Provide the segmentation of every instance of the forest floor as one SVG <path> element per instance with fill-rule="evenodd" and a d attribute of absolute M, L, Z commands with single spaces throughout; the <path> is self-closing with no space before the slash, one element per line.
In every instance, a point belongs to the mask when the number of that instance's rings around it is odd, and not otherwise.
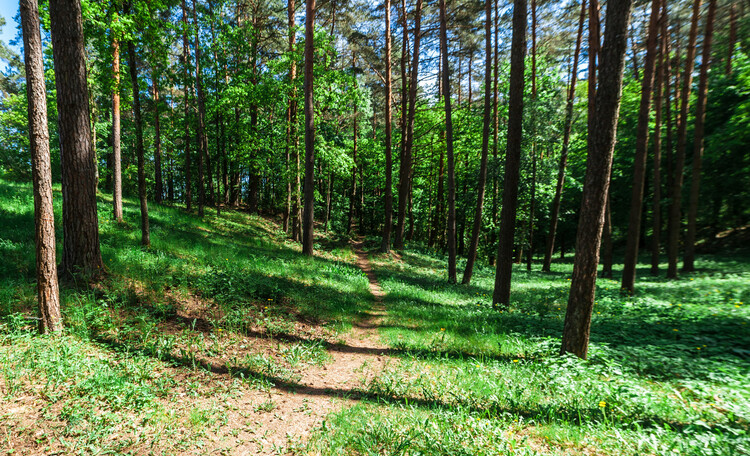
<path fill-rule="evenodd" d="M 493 269 L 479 265 L 472 286 L 452 285 L 445 280 L 445 258 L 432 251 L 414 248 L 392 255 L 375 254 L 380 240 L 323 235 L 316 238 L 316 259 L 305 258 L 272 220 L 227 210 L 219 218 L 210 208 L 203 218 L 163 205 L 151 206 L 152 248 L 139 248 L 138 202 L 126 200 L 124 224 L 109 221 L 110 199 L 102 195 L 99 206 L 102 253 L 109 273 L 98 284 L 67 284 L 61 291 L 66 331 L 56 338 L 35 335 L 32 319 L 35 311 L 32 196 L 30 186 L 0 181 L 0 454 L 337 454 L 692 455 L 750 455 L 750 327 L 750 258 L 746 252 L 701 256 L 698 271 L 671 282 L 640 269 L 637 296 L 622 297 L 616 280 L 599 279 L 589 361 L 557 356 L 572 265 L 565 261 L 555 263 L 551 274 L 514 269 L 513 307 L 502 313 L 491 308 Z"/>

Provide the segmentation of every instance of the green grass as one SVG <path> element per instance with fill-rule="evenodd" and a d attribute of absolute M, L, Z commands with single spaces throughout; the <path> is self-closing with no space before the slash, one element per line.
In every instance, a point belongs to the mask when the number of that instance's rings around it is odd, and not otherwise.
<path fill-rule="evenodd" d="M 139 213 L 137 201 L 125 200 L 125 223 L 111 222 L 111 201 L 107 195 L 99 198 L 100 238 L 107 276 L 94 287 L 67 285 L 60 290 L 65 333 L 61 339 L 36 336 L 33 325 L 36 310 L 34 281 L 33 202 L 30 185 L 0 181 L 0 318 L 0 410 L 32 398 L 46 410 L 37 423 L 19 423 L 17 413 L 0 414 L 0 450 L 21 447 L 20 452 L 58 450 L 66 454 L 126 453 L 158 448 L 161 453 L 176 454 L 200 444 L 200 438 L 221 422 L 222 408 L 191 407 L 174 399 L 176 394 L 205 398 L 241 394 L 245 389 L 268 390 L 279 383 L 295 385 L 302 370 L 331 361 L 324 345 L 334 341 L 371 302 L 365 275 L 351 264 L 354 257 L 345 239 L 323 238 L 326 248 L 314 260 L 301 256 L 299 246 L 289 241 L 272 221 L 228 210 L 219 217 L 210 209 L 204 219 L 167 205 L 150 206 L 152 247 L 146 250 L 140 246 Z M 58 255 L 61 251 L 60 188 L 55 191 Z M 265 347 L 256 347 L 246 341 L 256 337 L 269 340 Z M 212 374 L 226 371 L 230 379 Z M 45 437 L 35 437 L 40 428 Z"/>
<path fill-rule="evenodd" d="M 445 259 L 409 250 L 399 260 L 372 254 L 373 267 L 385 292 L 386 315 L 379 330 L 394 359 L 372 379 L 344 389 L 317 392 L 323 396 L 347 396 L 358 403 L 333 413 L 307 443 L 296 440 L 290 451 L 301 454 L 518 455 L 750 455 L 750 257 L 745 254 L 699 257 L 698 271 L 675 281 L 651 277 L 645 267 L 639 269 L 636 297 L 622 297 L 618 281 L 599 279 L 588 361 L 558 355 L 572 264 L 559 261 L 550 274 L 515 269 L 511 310 L 498 313 L 490 307 L 494 270 L 479 266 L 471 286 L 449 285 L 445 279 Z M 320 238 L 317 258 L 309 259 L 269 220 L 232 211 L 198 217 L 173 206 L 151 205 L 152 248 L 141 249 L 137 202 L 126 200 L 124 225 L 111 222 L 109 197 L 99 197 L 100 232 L 107 277 L 95 287 L 65 285 L 61 291 L 65 333 L 59 338 L 37 336 L 34 330 L 35 303 L 32 193 L 29 185 L 0 182 L 0 450 L 28 453 L 95 454 L 178 454 L 199 451 L 216 435 L 240 435 L 242 428 L 232 428 L 228 400 L 249 391 L 298 390 L 303 372 L 331 363 L 330 351 L 372 301 L 366 276 L 357 268 L 345 238 Z M 247 409 L 272 419 L 281 403 L 267 396 Z M 58 241 L 61 237 L 58 190 L 56 197 Z M 375 252 L 380 240 L 370 239 L 367 245 Z"/>
<path fill-rule="evenodd" d="M 406 252 L 399 263 L 376 255 L 376 272 L 387 295 L 384 302 L 389 313 L 380 332 L 401 357 L 401 363 L 385 371 L 368 385 L 368 404 L 337 414 L 312 444 L 324 454 L 578 454 L 585 451 L 600 454 L 630 454 L 737 455 L 750 453 L 750 334 L 748 305 L 750 301 L 750 273 L 747 256 L 702 258 L 699 271 L 674 282 L 651 277 L 641 269 L 637 297 L 621 297 L 617 281 L 599 279 L 588 361 L 558 356 L 572 264 L 556 264 L 551 275 L 515 269 L 511 311 L 499 312 L 491 309 L 493 270 L 480 268 L 471 287 L 446 283 L 444 262 L 426 255 Z"/>

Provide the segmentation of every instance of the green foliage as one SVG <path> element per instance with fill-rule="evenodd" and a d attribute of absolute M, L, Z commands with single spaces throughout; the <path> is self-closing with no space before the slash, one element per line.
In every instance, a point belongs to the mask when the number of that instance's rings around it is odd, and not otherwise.
<path fill-rule="evenodd" d="M 572 447 L 578 452 L 593 450 L 603 454 L 741 454 L 748 450 L 748 415 L 750 397 L 744 384 L 750 368 L 745 347 L 749 346 L 746 257 L 703 258 L 701 272 L 677 282 L 642 275 L 637 297 L 622 298 L 617 281 L 599 280 L 591 331 L 592 345 L 588 362 L 558 354 L 569 285 L 570 263 L 553 264 L 552 275 L 514 270 L 513 307 L 506 313 L 491 309 L 492 273 L 481 268 L 472 287 L 446 284 L 442 279 L 444 264 L 425 254 L 405 253 L 399 263 L 384 261 L 375 269 L 387 294 L 384 302 L 389 312 L 381 334 L 402 357 L 365 386 L 365 404 L 336 414 L 310 444 L 324 454 L 376 454 L 380 452 L 406 454 L 503 454 L 513 449 L 534 454 L 565 454 Z"/>

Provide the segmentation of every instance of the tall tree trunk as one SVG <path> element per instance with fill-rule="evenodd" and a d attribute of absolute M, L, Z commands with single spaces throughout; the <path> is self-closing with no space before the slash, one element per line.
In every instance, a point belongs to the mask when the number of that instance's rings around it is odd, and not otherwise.
<path fill-rule="evenodd" d="M 448 215 L 447 224 L 448 268 L 448 281 L 454 284 L 457 280 L 456 265 L 456 242 L 455 169 L 452 114 L 450 83 L 450 72 L 447 37 L 446 0 L 440 0 L 439 4 L 440 12 L 440 44 L 442 60 L 442 85 L 445 110 L 446 140 L 448 171 Z M 415 35 L 415 56 L 417 48 L 418 38 Z M 412 85 L 416 87 L 416 78 L 412 78 Z"/>
<path fill-rule="evenodd" d="M 314 194 L 315 138 L 313 92 L 314 92 L 313 79 L 314 57 L 314 30 L 315 0 L 307 0 L 306 5 L 305 48 L 304 102 L 305 116 L 305 181 L 304 190 L 305 194 L 303 224 L 303 254 L 307 256 L 313 256 L 314 230 Z"/>
<path fill-rule="evenodd" d="M 499 12 L 498 0 L 494 0 L 494 76 L 493 99 L 493 169 L 492 175 L 493 183 L 491 223 L 492 228 L 489 236 L 488 257 L 488 263 L 491 267 L 495 265 L 495 246 L 497 235 L 498 195 L 499 188 L 498 171 L 499 163 L 498 159 L 499 119 L 498 111 L 499 71 Z"/>
<path fill-rule="evenodd" d="M 192 168 L 190 148 L 190 126 L 189 122 L 190 110 L 190 94 L 191 90 L 189 81 L 190 75 L 189 69 L 190 61 L 190 56 L 188 36 L 188 26 L 186 0 L 182 0 L 181 8 L 182 12 L 183 38 L 183 58 L 184 72 L 183 74 L 185 83 L 184 92 L 184 124 L 185 170 L 185 194 L 186 210 L 190 213 L 192 206 L 192 184 L 191 180 Z"/>
<path fill-rule="evenodd" d="M 211 179 L 210 166 L 207 174 L 204 166 L 208 163 L 207 150 L 208 148 L 205 130 L 205 104 L 202 83 L 201 52 L 200 43 L 200 31 L 197 16 L 197 0 L 193 0 L 193 23 L 195 27 L 195 43 L 194 41 L 195 53 L 196 95 L 198 107 L 198 113 L 197 136 L 199 149 L 198 152 L 198 164 L 199 216 L 203 216 L 206 199 L 205 189 L 206 185 L 205 180 L 206 173 L 209 178 L 209 182 L 208 186 L 213 187 L 210 183 Z"/>
<path fill-rule="evenodd" d="M 154 150 L 155 185 L 155 199 L 156 203 L 161 203 L 163 198 L 162 154 L 160 121 L 159 98 L 158 74 L 152 70 L 152 82 L 154 109 L 154 127 L 155 131 Z"/>
<path fill-rule="evenodd" d="M 589 136 L 587 166 L 578 229 L 574 267 L 562 338 L 561 354 L 571 353 L 581 358 L 586 358 L 588 349 L 591 315 L 593 310 L 599 251 L 609 185 L 622 87 L 622 82 L 628 25 L 632 1 L 624 0 L 619 2 L 610 2 L 607 7 L 604 45 L 602 49 L 599 79 L 600 81 L 596 97 L 593 136 Z"/>
<path fill-rule="evenodd" d="M 113 79 L 112 106 L 113 104 L 112 119 L 113 151 L 112 156 L 113 168 L 113 218 L 118 222 L 123 222 L 123 216 L 122 189 L 121 132 L 120 97 L 120 54 L 119 52 L 120 46 L 118 38 L 113 38 L 112 46 L 113 64 Z M 116 32 L 112 31 L 113 35 Z"/>
<path fill-rule="evenodd" d="M 694 145 L 691 187 L 688 214 L 688 222 L 683 265 L 683 272 L 693 272 L 695 268 L 695 246 L 697 227 L 697 215 L 700 192 L 700 185 L 704 139 L 705 120 L 708 91 L 708 74 L 710 63 L 713 32 L 713 24 L 718 0 L 709 0 L 709 6 L 706 21 L 700 72 L 694 131 Z"/>
<path fill-rule="evenodd" d="M 147 193 L 145 175 L 145 167 L 143 137 L 143 129 L 141 113 L 140 94 L 138 79 L 136 58 L 135 53 L 135 47 L 132 40 L 128 42 L 128 50 L 129 70 L 132 84 L 133 106 L 136 135 L 136 148 L 138 173 L 138 188 L 140 204 L 141 220 L 141 244 L 144 246 L 150 246 L 150 234 L 148 214 Z"/>
<path fill-rule="evenodd" d="M 353 164 L 351 178 L 350 196 L 347 229 L 347 233 L 351 232 L 352 228 L 357 190 L 356 174 L 358 167 L 357 157 L 358 147 L 358 108 L 356 100 L 353 107 Z M 356 64 L 354 54 L 352 54 L 352 66 L 353 74 L 357 74 L 354 71 Z M 355 91 L 357 86 L 355 79 Z M 362 229 L 365 227 L 359 227 Z"/>
<path fill-rule="evenodd" d="M 565 123 L 562 147 L 555 194 L 550 217 L 550 224 L 542 270 L 545 272 L 551 272 L 551 264 L 560 210 L 562 193 L 564 188 L 565 175 L 573 120 L 573 112 L 575 96 L 575 88 L 577 80 L 578 64 L 582 41 L 583 27 L 586 14 L 586 0 L 582 0 L 581 5 L 581 11 L 579 17 L 579 24 L 573 61 L 571 69 L 571 79 L 567 97 Z"/>
<path fill-rule="evenodd" d="M 659 274 L 659 261 L 661 224 L 661 150 L 662 128 L 662 98 L 665 94 L 667 101 L 669 88 L 668 78 L 665 85 L 665 75 L 669 75 L 668 34 L 668 11 L 666 0 L 661 0 L 661 13 L 659 26 L 661 33 L 659 44 L 658 69 L 655 77 L 654 92 L 655 117 L 654 126 L 653 185 L 652 210 L 651 274 L 655 276 Z"/>
<path fill-rule="evenodd" d="M 403 249 L 404 245 L 404 233 L 405 229 L 407 182 L 404 166 L 405 166 L 408 123 L 409 85 L 409 81 L 407 77 L 408 51 L 409 42 L 408 37 L 408 17 L 406 7 L 406 0 L 403 0 L 401 15 L 403 36 L 401 58 L 401 128 L 400 159 L 398 190 L 397 221 L 394 242 L 394 248 L 399 249 Z"/>
<path fill-rule="evenodd" d="M 692 82 L 696 45 L 698 22 L 702 0 L 694 0 L 693 14 L 689 36 L 685 65 L 684 80 L 682 84 L 680 114 L 678 126 L 676 155 L 673 171 L 671 194 L 671 201 L 669 211 L 668 242 L 668 266 L 667 277 L 672 279 L 677 278 L 677 266 L 679 250 L 679 240 L 681 228 L 681 204 L 683 177 L 683 173 L 687 135 L 687 127 L 689 111 L 689 101 Z"/>
<path fill-rule="evenodd" d="M 589 0 L 589 24 L 588 47 L 588 106 L 587 111 L 588 115 L 587 126 L 587 138 L 593 137 L 595 121 L 595 110 L 597 79 L 597 61 L 601 41 L 600 38 L 600 23 L 599 4 L 598 0 Z"/>
<path fill-rule="evenodd" d="M 485 0 L 485 79 L 482 148 L 480 166 L 477 202 L 469 250 L 467 257 L 467 263 L 464 272 L 462 283 L 468 285 L 470 283 L 477 252 L 482 219 L 482 211 L 484 203 L 489 147 L 490 123 L 492 116 L 491 106 L 492 90 L 492 0 Z"/>
<path fill-rule="evenodd" d="M 509 307 L 510 302 L 510 291 L 513 257 L 513 251 L 520 172 L 520 158 L 523 129 L 524 62 L 526 51 L 526 40 L 527 6 L 526 0 L 515 0 L 513 10 L 513 28 L 511 48 L 511 71 L 509 85 L 509 113 L 503 195 L 497 259 L 497 267 L 493 297 L 493 306 Z"/>
<path fill-rule="evenodd" d="M 290 62 L 289 76 L 290 80 L 291 90 L 289 102 L 289 146 L 292 150 L 292 165 L 294 169 L 294 177 L 292 183 L 293 191 L 291 215 L 292 221 L 292 239 L 298 242 L 301 241 L 302 210 L 301 197 L 302 190 L 301 183 L 299 144 L 299 139 L 297 133 L 297 100 L 296 77 L 297 70 L 296 63 L 296 59 L 292 58 Z M 295 19 L 295 0 L 289 0 L 287 12 L 288 16 L 289 42 L 288 49 L 290 53 L 295 51 L 296 44 Z"/>
<path fill-rule="evenodd" d="M 635 281 L 641 230 L 641 223 L 648 152 L 649 127 L 651 100 L 654 77 L 654 72 L 657 50 L 657 40 L 659 33 L 659 17 L 661 0 L 652 0 L 646 48 L 646 54 L 643 71 L 640 105 L 638 118 L 635 157 L 634 158 L 633 182 L 627 239 L 622 276 L 621 289 L 628 294 L 633 295 Z"/>
<path fill-rule="evenodd" d="M 296 60 L 293 56 L 295 40 L 295 0 L 288 0 L 287 9 L 288 31 L 288 51 L 290 55 L 290 67 L 289 76 L 291 89 L 287 108 L 286 143 L 286 174 L 287 192 L 283 225 L 283 229 L 288 235 L 290 230 L 290 220 L 294 211 L 293 200 L 293 195 L 294 191 L 293 187 L 292 168 L 292 146 L 293 142 L 292 135 L 292 109 L 295 78 L 296 74 Z"/>
<path fill-rule="evenodd" d="M 390 11 L 390 0 L 384 0 L 385 16 L 385 98 L 385 151 L 386 167 L 385 171 L 386 175 L 385 188 L 385 209 L 383 231 L 380 253 L 390 253 L 390 241 L 392 229 L 393 196 L 392 191 L 392 170 L 393 166 L 392 149 L 392 91 L 391 68 L 391 34 Z"/>
<path fill-rule="evenodd" d="M 250 129 L 253 140 L 252 151 L 253 149 L 254 160 L 251 159 L 250 166 L 248 208 L 249 212 L 254 213 L 259 213 L 260 189 L 260 168 L 257 162 L 260 149 L 256 144 L 259 139 L 258 124 L 258 115 L 259 107 L 256 100 L 253 98 L 250 105 Z M 257 10 L 253 12 L 252 22 L 251 53 L 250 59 L 251 63 L 251 84 L 255 89 L 258 84 L 258 48 L 260 28 L 259 17 Z"/>
<path fill-rule="evenodd" d="M 32 174 L 34 194 L 37 294 L 40 317 L 39 329 L 41 333 L 55 333 L 62 329 L 56 257 L 51 163 L 47 117 L 46 91 L 43 62 L 43 51 L 40 33 L 40 21 L 37 0 L 20 0 L 20 12 L 23 38 L 28 107 L 29 134 L 32 164 Z"/>
<path fill-rule="evenodd" d="M 81 6 L 79 0 L 51 0 L 49 3 L 58 110 L 63 204 L 63 255 L 60 267 L 60 275 L 69 276 L 78 273 L 95 278 L 103 273 L 103 264 L 100 251 L 95 183 L 96 174 L 90 123 L 89 104 Z"/>
<path fill-rule="evenodd" d="M 531 271 L 533 255 L 533 246 L 534 224 L 536 197 L 537 161 L 536 146 L 536 117 L 534 114 L 532 126 L 532 148 L 531 152 L 532 164 L 532 176 L 528 228 L 528 235 L 527 271 Z M 532 112 L 536 110 L 537 89 L 536 80 L 536 1 L 531 0 L 532 14 L 532 105 L 533 109 Z"/>

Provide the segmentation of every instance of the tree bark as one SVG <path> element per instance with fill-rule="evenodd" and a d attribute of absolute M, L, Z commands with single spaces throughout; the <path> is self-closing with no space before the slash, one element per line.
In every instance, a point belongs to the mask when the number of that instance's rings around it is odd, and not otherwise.
<path fill-rule="evenodd" d="M 198 215 L 203 217 L 206 200 L 205 188 L 206 186 L 205 180 L 206 172 L 204 168 L 207 161 L 207 140 L 205 132 L 205 104 L 203 92 L 202 79 L 200 37 L 200 32 L 197 17 L 197 1 L 193 0 L 193 24 L 196 29 L 194 45 L 195 49 L 195 81 L 196 95 L 198 110 L 197 136 L 198 148 Z M 208 174 L 210 182 L 211 176 L 209 168 Z"/>
<path fill-rule="evenodd" d="M 385 157 L 386 161 L 385 178 L 385 208 L 383 232 L 380 253 L 389 253 L 390 249 L 392 226 L 393 199 L 392 188 L 392 170 L 393 166 L 392 149 L 392 91 L 391 68 L 391 39 L 390 0 L 384 0 L 385 16 L 385 98 Z"/>
<path fill-rule="evenodd" d="M 654 85 L 654 99 L 655 111 L 654 132 L 653 179 L 652 216 L 651 268 L 650 273 L 655 276 L 659 273 L 660 237 L 661 231 L 661 150 L 662 128 L 662 97 L 669 98 L 666 94 L 669 89 L 668 78 L 665 85 L 665 75 L 669 75 L 668 66 L 668 34 L 667 27 L 668 11 L 666 0 L 661 0 L 661 13 L 659 26 L 661 33 L 659 44 L 658 67 Z"/>
<path fill-rule="evenodd" d="M 46 91 L 43 62 L 43 51 L 40 33 L 40 22 L 37 0 L 20 0 L 20 12 L 23 38 L 28 108 L 29 134 L 32 164 L 32 174 L 34 194 L 37 294 L 40 316 L 39 331 L 46 334 L 58 332 L 62 329 L 56 259 L 51 163 L 47 114 Z"/>
<path fill-rule="evenodd" d="M 648 150 L 650 112 L 656 55 L 659 30 L 659 17 L 661 0 L 652 0 L 646 48 L 646 53 L 643 71 L 640 105 L 638 118 L 635 155 L 634 159 L 633 182 L 629 220 L 623 270 L 622 274 L 621 289 L 626 293 L 632 295 L 634 290 L 640 240 L 641 218 L 642 214 Z"/>
<path fill-rule="evenodd" d="M 417 101 L 411 97 L 413 92 L 416 96 L 416 77 L 419 58 L 419 26 L 421 22 L 421 9 L 422 1 L 418 0 L 417 5 L 420 11 L 415 11 L 415 23 L 414 46 L 412 53 L 413 59 L 409 79 L 406 78 L 407 68 L 408 29 L 407 24 L 406 4 L 404 0 L 402 14 L 403 26 L 402 73 L 402 142 L 398 192 L 398 209 L 396 230 L 394 242 L 394 248 L 403 249 L 404 245 L 406 218 L 411 170 L 411 148 L 410 141 L 413 141 L 413 127 L 412 104 Z"/>
<path fill-rule="evenodd" d="M 533 116 L 532 127 L 532 146 L 531 150 L 532 166 L 532 176 L 527 239 L 528 239 L 527 267 L 527 271 L 531 271 L 533 255 L 533 247 L 534 223 L 536 199 L 537 160 L 536 147 L 536 116 Z M 536 0 L 531 0 L 532 14 L 532 103 L 533 111 L 536 110 L 537 89 L 536 80 Z"/>
<path fill-rule="evenodd" d="M 555 241 L 565 177 L 573 119 L 573 112 L 575 96 L 575 88 L 577 80 L 578 64 L 582 41 L 583 27 L 586 14 L 586 0 L 582 0 L 576 44 L 571 72 L 571 79 L 567 97 L 565 121 L 563 140 L 555 194 L 550 216 L 550 224 L 542 270 L 545 272 L 551 272 L 551 264 Z"/>
<path fill-rule="evenodd" d="M 156 71 L 152 71 L 152 82 L 154 109 L 154 127 L 155 131 L 154 150 L 155 185 L 155 199 L 156 203 L 161 203 L 163 198 L 162 154 L 160 120 L 159 98 L 158 75 Z"/>
<path fill-rule="evenodd" d="M 182 0 L 181 6 L 182 10 L 183 42 L 184 88 L 184 124 L 185 170 L 185 194 L 186 210 L 190 213 L 192 206 L 192 185 L 191 178 L 192 168 L 190 148 L 190 127 L 189 123 L 190 109 L 190 94 L 191 90 L 189 81 L 190 75 L 189 69 L 190 61 L 190 56 L 188 36 L 188 26 L 186 0 Z"/>
<path fill-rule="evenodd" d="M 297 133 L 297 98 L 296 77 L 297 71 L 296 62 L 296 58 L 292 58 L 290 62 L 290 67 L 289 74 L 291 89 L 289 104 L 289 128 L 290 146 L 292 150 L 292 165 L 294 168 L 294 178 L 292 184 L 294 188 L 291 214 L 292 222 L 292 239 L 301 243 L 302 208 L 301 167 L 299 149 L 299 139 Z M 288 5 L 289 51 L 290 53 L 295 51 L 296 44 L 295 19 L 295 0 L 289 0 Z"/>
<path fill-rule="evenodd" d="M 681 227 L 681 203 L 684 165 L 687 134 L 687 127 L 689 111 L 689 101 L 692 84 L 694 61 L 695 57 L 698 22 L 702 0 L 694 0 L 693 13 L 685 62 L 685 69 L 681 95 L 680 115 L 678 124 L 677 143 L 673 172 L 671 194 L 671 202 L 669 210 L 668 243 L 668 266 L 667 277 L 673 279 L 677 278 L 677 266 L 679 250 L 679 242 Z"/>
<path fill-rule="evenodd" d="M 113 79 L 112 106 L 113 104 L 112 119 L 113 151 L 112 156 L 113 168 L 113 219 L 118 222 L 123 222 L 122 184 L 121 129 L 120 96 L 120 46 L 118 38 L 113 38 L 112 44 L 113 66 Z"/>
<path fill-rule="evenodd" d="M 484 203 L 489 147 L 490 123 L 492 116 L 491 106 L 492 90 L 492 0 L 485 0 L 485 79 L 482 147 L 479 177 L 477 202 L 466 266 L 464 272 L 462 283 L 466 285 L 470 284 L 475 260 L 477 254 L 482 218 L 482 211 Z"/>
<path fill-rule="evenodd" d="M 494 83 L 493 92 L 493 171 L 492 173 L 493 185 L 491 223 L 492 228 L 489 236 L 488 249 L 488 264 L 495 267 L 495 257 L 494 253 L 497 234 L 498 198 L 499 185 L 497 167 L 499 167 L 498 154 L 499 130 L 498 100 L 499 84 L 499 36 L 498 29 L 499 17 L 499 11 L 498 0 L 494 0 Z"/>
<path fill-rule="evenodd" d="M 507 140 L 504 184 L 497 259 L 497 266 L 493 296 L 493 306 L 507 308 L 510 304 L 510 291 L 513 257 L 513 250 L 518 198 L 518 187 L 520 176 L 520 158 L 523 129 L 524 60 L 526 52 L 526 37 L 527 5 L 526 0 L 515 0 L 513 10 L 513 28 L 511 48 L 511 65 L 509 103 L 509 114 Z"/>
<path fill-rule="evenodd" d="M 81 8 L 80 0 L 53 0 L 49 2 L 58 109 L 63 203 L 63 254 L 59 274 L 70 277 L 77 272 L 95 279 L 103 273 L 103 264 L 100 251 L 95 183 L 95 159 L 93 151 L 90 123 L 89 105 Z"/>
<path fill-rule="evenodd" d="M 316 8 L 315 0 L 307 0 L 306 5 L 305 50 L 305 68 L 304 91 L 305 101 L 304 105 L 305 113 L 305 182 L 304 189 L 305 195 L 303 221 L 303 254 L 307 256 L 313 256 L 314 230 L 314 192 L 315 136 L 313 95 L 314 90 L 313 81 L 314 57 L 314 17 Z"/>
<path fill-rule="evenodd" d="M 440 0 L 439 4 L 440 14 L 440 44 L 442 60 L 442 80 L 443 98 L 445 109 L 446 139 L 448 174 L 448 213 L 447 226 L 448 266 L 448 279 L 450 283 L 455 283 L 457 279 L 456 274 L 456 242 L 455 169 L 451 97 L 450 84 L 450 73 L 447 38 L 446 1 Z M 416 88 L 416 78 L 412 78 L 412 85 Z M 415 36 L 415 56 L 418 40 Z"/>
<path fill-rule="evenodd" d="M 353 149 L 352 153 L 353 161 L 353 166 L 351 172 L 351 182 L 349 204 L 349 208 L 347 228 L 347 233 L 351 233 L 355 209 L 355 203 L 357 195 L 357 184 L 356 180 L 358 165 L 357 159 L 358 147 L 358 108 L 356 100 L 353 107 Z M 357 75 L 354 70 L 356 65 L 355 57 L 353 52 L 352 57 L 352 66 L 353 74 Z M 357 90 L 356 75 L 354 88 Z M 365 227 L 360 227 L 361 231 Z"/>
<path fill-rule="evenodd" d="M 292 215 L 295 208 L 293 204 L 294 192 L 292 174 L 292 158 L 294 154 L 292 151 L 293 138 L 292 140 L 292 106 L 294 102 L 296 67 L 296 59 L 293 54 L 296 37 L 295 34 L 295 0 L 288 0 L 287 9 L 288 31 L 288 51 L 290 55 L 290 67 L 289 76 L 291 88 L 287 110 L 286 143 L 286 173 L 287 193 L 283 225 L 283 229 L 285 233 L 289 234 Z"/>
<path fill-rule="evenodd" d="M 589 136 L 587 166 L 578 229 L 574 267 L 562 338 L 561 354 L 570 353 L 585 359 L 588 351 L 591 315 L 593 310 L 599 251 L 609 185 L 621 94 L 625 52 L 627 45 L 627 33 L 632 0 L 625 0 L 617 2 L 610 2 L 607 7 L 605 37 L 601 55 L 599 85 L 596 96 L 593 136 Z"/>
<path fill-rule="evenodd" d="M 688 214 L 687 234 L 685 244 L 685 250 L 683 260 L 683 272 L 693 272 L 695 268 L 695 246 L 697 227 L 697 215 L 700 192 L 700 184 L 704 143 L 705 120 L 708 91 L 708 72 L 710 67 L 714 17 L 717 5 L 717 0 L 709 0 L 709 6 L 706 21 L 701 63 L 694 129 L 692 178 Z"/>
<path fill-rule="evenodd" d="M 132 85 L 133 107 L 136 135 L 136 148 L 138 173 L 138 188 L 140 204 L 141 220 L 141 244 L 144 246 L 150 246 L 150 234 L 148 214 L 147 193 L 145 175 L 145 167 L 143 137 L 143 127 L 141 114 L 140 93 L 138 80 L 137 67 L 135 52 L 135 47 L 133 41 L 128 41 L 128 48 L 129 69 Z"/>

